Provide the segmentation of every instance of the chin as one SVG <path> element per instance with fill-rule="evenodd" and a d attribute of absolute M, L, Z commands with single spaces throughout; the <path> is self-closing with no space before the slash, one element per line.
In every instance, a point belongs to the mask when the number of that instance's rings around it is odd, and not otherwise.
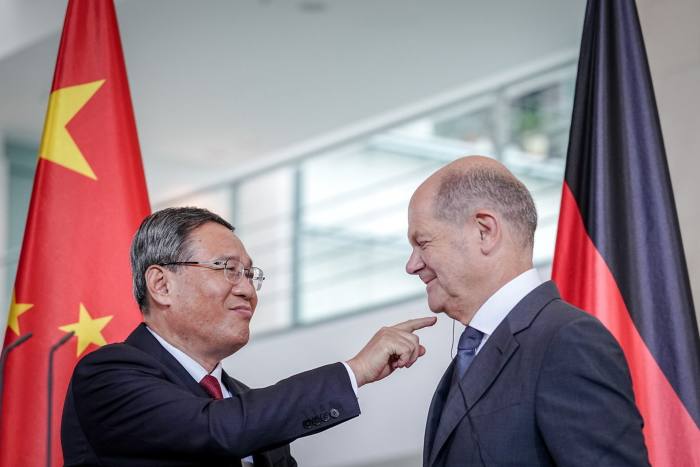
<path fill-rule="evenodd" d="M 227 349 L 232 350 L 231 354 L 232 353 L 239 350 L 243 347 L 249 342 L 250 335 L 248 329 L 242 330 L 234 335 L 230 335 L 226 338 L 227 344 Z"/>
<path fill-rule="evenodd" d="M 446 311 L 446 301 L 444 296 L 440 297 L 435 293 L 428 293 L 427 302 L 428 300 L 428 306 L 431 311 L 435 313 L 441 313 Z"/>
<path fill-rule="evenodd" d="M 250 334 L 249 329 L 244 329 L 246 330 L 240 332 L 236 337 L 236 342 L 239 347 L 239 348 L 245 345 L 249 342 L 250 336 Z"/>

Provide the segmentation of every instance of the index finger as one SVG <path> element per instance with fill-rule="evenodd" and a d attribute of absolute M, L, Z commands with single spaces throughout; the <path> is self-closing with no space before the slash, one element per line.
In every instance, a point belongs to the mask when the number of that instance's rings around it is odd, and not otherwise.
<path fill-rule="evenodd" d="M 402 322 L 391 327 L 403 331 L 412 332 L 435 324 L 437 320 L 437 317 L 426 317 L 413 319 Z"/>

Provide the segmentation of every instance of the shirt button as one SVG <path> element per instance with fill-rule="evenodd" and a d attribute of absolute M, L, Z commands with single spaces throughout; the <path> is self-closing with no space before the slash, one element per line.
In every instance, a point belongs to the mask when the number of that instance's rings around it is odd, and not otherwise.
<path fill-rule="evenodd" d="M 334 408 L 330 410 L 330 416 L 333 418 L 337 418 L 340 416 L 340 412 L 336 409 Z"/>

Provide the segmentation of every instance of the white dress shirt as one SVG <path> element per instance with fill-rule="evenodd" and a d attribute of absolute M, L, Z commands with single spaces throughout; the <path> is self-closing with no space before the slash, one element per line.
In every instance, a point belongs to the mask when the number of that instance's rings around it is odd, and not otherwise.
<path fill-rule="evenodd" d="M 491 296 L 487 300 L 477 311 L 469 324 L 471 327 L 481 331 L 484 335 L 476 353 L 478 353 L 498 326 L 506 317 L 513 308 L 527 295 L 533 290 L 543 283 L 536 269 L 533 268 L 519 275 L 504 285 Z"/>

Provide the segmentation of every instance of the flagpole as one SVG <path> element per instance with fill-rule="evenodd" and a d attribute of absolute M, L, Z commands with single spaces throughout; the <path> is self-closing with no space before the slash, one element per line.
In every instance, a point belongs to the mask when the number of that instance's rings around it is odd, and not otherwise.
<path fill-rule="evenodd" d="M 61 339 L 51 346 L 49 353 L 48 378 L 47 385 L 47 396 L 48 400 L 47 409 L 47 427 L 46 450 L 46 466 L 51 467 L 52 449 L 52 419 L 53 403 L 52 399 L 53 389 L 53 357 L 56 350 L 66 343 L 75 333 L 74 331 L 70 331 L 61 338 Z"/>
<path fill-rule="evenodd" d="M 4 348 L 0 354 L 0 425 L 1 427 L 2 413 L 3 390 L 4 374 L 4 370 L 5 362 L 10 351 L 14 349 L 25 342 L 32 337 L 33 333 L 29 331 L 29 333 L 23 335 L 10 344 Z"/>

